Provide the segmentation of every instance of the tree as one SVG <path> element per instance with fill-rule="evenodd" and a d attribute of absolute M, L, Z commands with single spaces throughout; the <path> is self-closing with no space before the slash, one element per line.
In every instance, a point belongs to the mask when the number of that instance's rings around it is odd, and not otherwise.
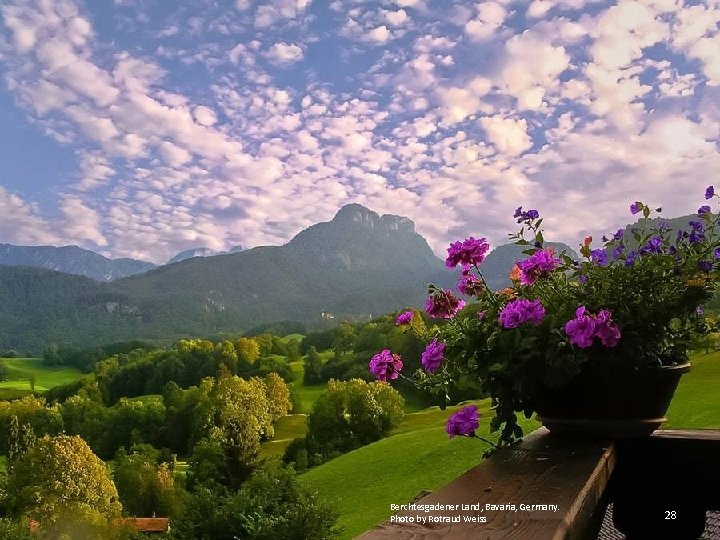
<path fill-rule="evenodd" d="M 296 339 L 290 339 L 286 345 L 287 357 L 289 362 L 293 362 L 297 361 L 301 359 L 300 346 L 300 341 Z"/>
<path fill-rule="evenodd" d="M 260 356 L 260 347 L 256 339 L 241 337 L 235 343 L 235 348 L 237 352 L 239 364 L 239 369 L 241 373 L 247 373 L 254 365 L 257 360 Z"/>
<path fill-rule="evenodd" d="M 273 335 L 264 333 L 259 335 L 254 338 L 258 345 L 259 349 L 260 357 L 264 357 L 269 355 L 271 353 L 273 345 Z"/>
<path fill-rule="evenodd" d="M 176 514 L 179 501 L 178 493 L 174 483 L 173 474 L 167 463 L 158 463 L 159 452 L 148 445 L 135 445 L 128 454 L 122 447 L 115 456 L 113 477 L 124 510 L 127 514 L 137 516 L 168 516 Z"/>
<path fill-rule="evenodd" d="M 341 531 L 336 525 L 337 511 L 329 505 L 319 500 L 317 494 L 304 487 L 291 469 L 273 467 L 257 469 L 249 480 L 236 492 L 213 486 L 200 486 L 193 492 L 191 500 L 183 514 L 173 521 L 172 537 L 179 540 L 188 538 L 207 540 L 242 538 L 247 540 L 296 539 L 328 540 L 337 536 Z"/>
<path fill-rule="evenodd" d="M 278 419 L 287 415 L 292 408 L 290 397 L 290 392 L 288 387 L 280 376 L 275 373 L 270 373 L 264 378 L 265 392 L 268 401 L 269 413 L 274 423 Z"/>
<path fill-rule="evenodd" d="M 7 491 L 10 495 L 9 505 L 13 516 L 30 516 L 39 522 L 45 531 L 61 525 L 63 520 L 72 515 L 83 516 L 89 522 L 100 524 L 119 516 L 121 509 L 117 492 L 105 464 L 92 451 L 85 441 L 77 436 L 60 435 L 55 437 L 47 436 L 41 438 L 16 462 L 12 472 L 8 477 Z"/>
<path fill-rule="evenodd" d="M 107 417 L 111 414 L 110 410 L 93 400 L 79 395 L 75 395 L 68 398 L 61 406 L 61 411 L 65 433 L 72 435 L 80 435 L 96 453 L 102 454 L 102 443 L 107 425 Z"/>
<path fill-rule="evenodd" d="M 325 457 L 348 451 L 377 440 L 387 434 L 392 427 L 397 426 L 404 416 L 404 401 L 401 395 L 388 384 L 381 382 L 368 383 L 358 378 L 347 381 L 330 380 L 325 393 L 318 398 L 308 419 L 307 448 L 311 458 L 317 463 L 313 455 L 319 453 Z"/>
<path fill-rule="evenodd" d="M 247 381 L 239 377 L 226 373 L 216 379 L 205 378 L 200 385 L 200 401 L 197 411 L 198 416 L 197 425 L 204 426 L 202 435 L 218 443 L 223 450 L 226 479 L 227 484 L 236 488 L 248 477 L 257 460 L 262 439 L 272 437 L 273 431 L 272 420 L 264 382 L 257 378 Z"/>
<path fill-rule="evenodd" d="M 219 343 L 215 346 L 215 354 L 219 364 L 223 364 L 232 372 L 237 372 L 238 366 L 238 355 L 232 342 L 227 340 Z"/>
<path fill-rule="evenodd" d="M 314 346 L 310 346 L 304 361 L 304 368 L 303 383 L 306 385 L 318 384 L 322 382 L 322 372 L 323 362 L 321 357 Z"/>
<path fill-rule="evenodd" d="M 18 417 L 19 425 L 29 424 L 38 436 L 48 434 L 55 435 L 62 431 L 63 423 L 59 405 L 46 405 L 46 401 L 42 397 L 26 396 L 21 399 L 12 401 L 0 401 L 0 453 L 7 453 L 7 440 L 9 423 L 13 415 Z"/>
<path fill-rule="evenodd" d="M 353 345 L 357 336 L 353 325 L 347 321 L 343 321 L 334 331 L 334 335 L 333 348 L 338 356 L 353 349 Z"/>

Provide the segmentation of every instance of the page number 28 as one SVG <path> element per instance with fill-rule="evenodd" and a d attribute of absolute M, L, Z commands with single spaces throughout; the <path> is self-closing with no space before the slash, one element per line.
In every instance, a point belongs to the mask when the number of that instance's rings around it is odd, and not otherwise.
<path fill-rule="evenodd" d="M 677 516 L 676 511 L 672 510 L 673 511 L 667 510 L 665 512 L 665 520 L 675 520 Z"/>

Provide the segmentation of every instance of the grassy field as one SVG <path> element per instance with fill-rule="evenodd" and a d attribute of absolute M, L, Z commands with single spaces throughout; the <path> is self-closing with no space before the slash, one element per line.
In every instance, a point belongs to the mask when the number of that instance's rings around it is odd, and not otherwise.
<path fill-rule="evenodd" d="M 478 463 L 488 446 L 479 440 L 459 437 L 450 440 L 444 429 L 446 419 L 457 407 L 449 407 L 445 412 L 434 407 L 424 411 L 408 415 L 403 423 L 387 438 L 339 457 L 300 476 L 305 484 L 317 490 L 340 514 L 339 524 L 346 528 L 341 538 L 352 538 L 390 515 L 389 504 L 407 503 L 423 490 L 436 490 Z M 489 437 L 489 399 L 477 402 L 482 414 L 478 436 Z M 540 425 L 535 420 L 523 422 L 527 433 Z"/>
<path fill-rule="evenodd" d="M 300 476 L 305 484 L 317 490 L 340 514 L 339 524 L 346 528 L 342 539 L 352 538 L 390 516 L 389 505 L 405 503 L 411 500 L 422 490 L 435 490 L 451 481 L 479 462 L 486 445 L 480 441 L 464 438 L 449 439 L 444 430 L 445 422 L 453 408 L 443 411 L 435 407 L 407 416 L 403 423 L 394 430 L 389 437 L 339 457 Z M 682 378 L 667 416 L 670 420 L 663 427 L 667 428 L 720 429 L 720 353 L 695 355 L 691 360 L 694 368 Z M 488 432 L 490 412 L 488 399 L 477 402 L 483 414 L 478 435 L 492 438 Z M 526 434 L 540 426 L 538 421 L 530 420 L 523 424 Z"/>
<path fill-rule="evenodd" d="M 720 365 L 720 352 L 715 352 L 708 354 L 696 354 L 691 358 L 692 370 L 683 376 L 681 380 L 667 414 L 668 422 L 662 426 L 669 429 L 720 429 Z"/>
<path fill-rule="evenodd" d="M 35 376 L 35 391 L 41 392 L 60 385 L 74 381 L 83 376 L 82 372 L 74 368 L 63 366 L 44 366 L 40 358 L 2 358 L 1 360 L 7 368 L 7 380 L 0 383 L 0 390 L 31 391 L 30 378 Z"/>

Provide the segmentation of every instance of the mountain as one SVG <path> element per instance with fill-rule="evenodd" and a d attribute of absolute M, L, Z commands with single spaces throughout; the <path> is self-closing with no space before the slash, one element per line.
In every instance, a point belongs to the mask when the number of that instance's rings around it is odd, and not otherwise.
<path fill-rule="evenodd" d="M 75 246 L 54 247 L 50 246 L 22 246 L 0 243 L 0 266 L 27 266 L 51 270 L 88 277 L 97 281 L 105 282 L 144 272 L 156 267 L 151 263 L 128 258 L 110 259 L 91 251 Z"/>
<path fill-rule="evenodd" d="M 232 247 L 228 250 L 223 252 L 217 252 L 217 251 L 207 247 L 201 247 L 189 249 L 181 252 L 168 260 L 166 264 L 170 264 L 183 261 L 195 257 L 208 257 L 217 255 L 238 253 L 247 249 L 243 246 L 237 245 Z"/>
<path fill-rule="evenodd" d="M 480 267 L 483 274 L 489 287 L 494 290 L 498 290 L 510 286 L 511 284 L 508 276 L 516 262 L 529 257 L 521 252 L 533 246 L 520 246 L 513 243 L 498 246 L 489 253 Z M 574 250 L 565 244 L 550 242 L 545 242 L 544 246 L 555 250 L 558 254 L 563 251 L 570 256 L 574 258 L 580 257 Z"/>
<path fill-rule="evenodd" d="M 204 247 L 200 247 L 196 248 L 192 248 L 181 252 L 177 254 L 168 260 L 166 264 L 171 264 L 183 261 L 191 258 L 198 257 L 205 257 L 217 255 L 218 253 L 217 251 L 210 248 Z"/>
<path fill-rule="evenodd" d="M 0 343 L 1 347 L 37 351 L 52 342 L 84 346 L 129 339 L 170 340 L 185 336 L 200 336 L 224 332 L 237 332 L 274 321 L 313 321 L 330 312 L 336 317 L 377 315 L 408 306 L 422 306 L 426 293 L 426 285 L 430 280 L 441 286 L 452 287 L 457 277 L 433 253 L 424 238 L 417 234 L 412 220 L 399 216 L 379 215 L 360 205 L 352 204 L 341 208 L 332 221 L 314 225 L 300 233 L 284 246 L 264 246 L 229 254 L 192 258 L 108 283 L 95 283 L 86 278 L 29 268 L 0 268 Z"/>

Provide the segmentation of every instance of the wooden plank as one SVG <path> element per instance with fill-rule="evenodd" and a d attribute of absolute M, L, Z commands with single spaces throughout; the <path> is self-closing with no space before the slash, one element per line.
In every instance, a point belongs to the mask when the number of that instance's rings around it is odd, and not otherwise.
<path fill-rule="evenodd" d="M 501 451 L 441 489 L 422 498 L 415 507 L 409 506 L 378 527 L 357 537 L 364 540 L 398 539 L 402 540 L 461 539 L 520 539 L 555 540 L 584 538 L 594 510 L 601 502 L 615 463 L 614 445 L 607 441 L 595 441 L 549 435 L 546 429 L 542 428 L 525 437 L 521 445 Z M 532 505 L 556 505 L 556 510 L 532 509 Z M 454 522 L 429 521 L 439 518 L 456 518 Z M 484 518 L 486 522 L 467 521 L 470 517 Z M 463 509 L 463 505 L 480 505 L 470 509 Z M 515 505 L 509 508 L 489 505 Z M 521 509 L 521 505 L 528 505 L 528 509 Z"/>

